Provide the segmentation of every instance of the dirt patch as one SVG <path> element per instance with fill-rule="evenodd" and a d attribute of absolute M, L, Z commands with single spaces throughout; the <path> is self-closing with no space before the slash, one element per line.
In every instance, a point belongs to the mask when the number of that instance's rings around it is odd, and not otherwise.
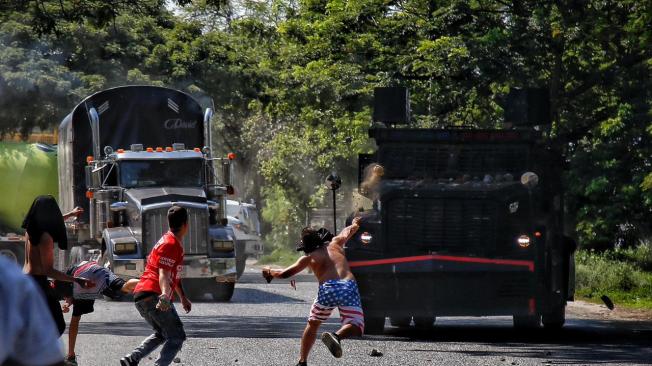
<path fill-rule="evenodd" d="M 632 309 L 620 307 L 616 303 L 614 310 L 609 310 L 604 304 L 595 304 L 583 301 L 568 302 L 567 315 L 574 318 L 587 319 L 615 320 L 630 321 L 652 321 L 652 310 L 636 309 Z"/>

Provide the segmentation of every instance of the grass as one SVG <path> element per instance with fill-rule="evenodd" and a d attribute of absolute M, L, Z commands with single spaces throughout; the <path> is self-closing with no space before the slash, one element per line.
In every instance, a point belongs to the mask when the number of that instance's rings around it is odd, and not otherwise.
<path fill-rule="evenodd" d="M 294 263 L 300 256 L 299 252 L 293 251 L 287 248 L 277 247 L 270 253 L 260 258 L 257 264 L 270 265 L 276 265 L 286 267 Z"/>
<path fill-rule="evenodd" d="M 600 302 L 601 295 L 608 295 L 617 305 L 635 308 L 652 309 L 652 255 L 651 245 L 643 244 L 636 248 L 611 250 L 601 253 L 584 250 L 578 251 L 576 255 L 576 292 L 579 297 L 594 302 Z"/>

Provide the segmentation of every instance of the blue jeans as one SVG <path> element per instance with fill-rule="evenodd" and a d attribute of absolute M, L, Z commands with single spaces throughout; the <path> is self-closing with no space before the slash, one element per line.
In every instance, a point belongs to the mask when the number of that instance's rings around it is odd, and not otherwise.
<path fill-rule="evenodd" d="M 183 325 L 173 305 L 168 311 L 161 311 L 156 309 L 156 305 L 159 300 L 154 296 L 143 299 L 135 303 L 135 305 L 140 314 L 153 329 L 156 332 L 144 340 L 131 354 L 132 359 L 139 361 L 155 350 L 158 346 L 163 345 L 158 359 L 156 360 L 155 365 L 159 366 L 170 365 L 177 354 L 181 349 L 186 336 Z"/>

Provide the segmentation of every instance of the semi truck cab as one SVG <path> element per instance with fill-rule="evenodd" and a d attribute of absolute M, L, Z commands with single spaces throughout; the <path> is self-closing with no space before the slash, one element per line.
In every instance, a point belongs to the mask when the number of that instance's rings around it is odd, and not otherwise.
<path fill-rule="evenodd" d="M 62 123 L 60 130 L 59 158 L 60 202 L 63 207 L 79 205 L 86 209 L 81 219 L 68 225 L 72 246 L 90 249 L 99 248 L 105 253 L 101 261 L 121 277 L 136 278 L 142 274 L 148 254 L 168 228 L 166 211 L 173 205 L 185 207 L 189 215 L 189 231 L 183 240 L 184 264 L 182 275 L 183 286 L 191 297 L 199 297 L 209 292 L 218 301 L 228 301 L 232 296 L 236 279 L 236 258 L 235 236 L 227 225 L 226 214 L 226 196 L 234 192 L 230 184 L 230 166 L 235 155 L 212 157 L 210 125 L 212 112 L 209 108 L 203 114 L 197 102 L 188 95 L 172 89 L 144 86 L 126 86 L 107 90 L 88 97 Z"/>

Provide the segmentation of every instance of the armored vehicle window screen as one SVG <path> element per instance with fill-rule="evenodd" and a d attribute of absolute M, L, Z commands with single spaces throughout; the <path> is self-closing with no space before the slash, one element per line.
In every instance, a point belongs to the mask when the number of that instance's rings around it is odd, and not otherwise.
<path fill-rule="evenodd" d="M 413 198 L 401 198 L 387 202 L 387 227 L 392 228 L 388 232 L 388 242 L 396 245 L 418 247 L 425 253 L 468 254 L 480 256 L 495 254 L 495 221 L 496 205 L 493 201 L 476 199 Z"/>
<path fill-rule="evenodd" d="M 125 188 L 148 187 L 201 187 L 203 184 L 202 176 L 203 166 L 203 161 L 199 159 L 168 159 L 164 160 L 138 160 L 122 161 L 120 164 L 120 180 L 121 186 Z"/>
<path fill-rule="evenodd" d="M 511 145 L 488 144 L 484 145 L 479 144 L 467 145 L 455 144 L 437 145 L 415 144 L 390 144 L 382 147 L 379 153 L 380 161 L 384 166 L 386 177 L 392 179 L 437 178 L 456 178 L 465 174 L 481 177 L 486 174 L 510 173 L 517 176 L 528 170 L 530 152 L 530 148 L 527 144 Z"/>

